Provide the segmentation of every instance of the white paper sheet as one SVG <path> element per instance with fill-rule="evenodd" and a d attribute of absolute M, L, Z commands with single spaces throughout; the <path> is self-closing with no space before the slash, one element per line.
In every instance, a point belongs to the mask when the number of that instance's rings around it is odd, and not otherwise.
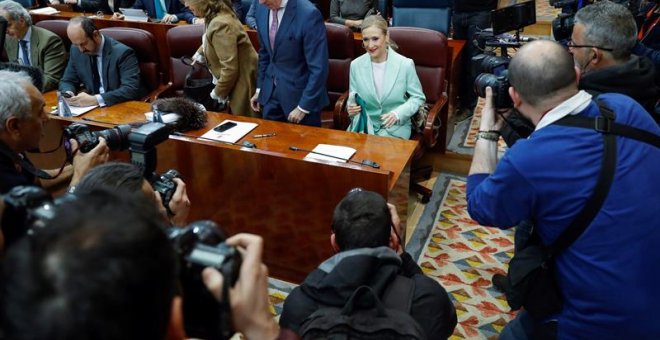
<path fill-rule="evenodd" d="M 356 149 L 344 146 L 333 145 L 325 144 L 318 144 L 312 151 L 315 153 L 309 153 L 304 159 L 314 159 L 327 161 L 342 162 L 346 163 L 353 155 L 356 151 Z"/>
<path fill-rule="evenodd" d="M 227 122 L 232 122 L 237 124 L 237 125 L 223 132 L 217 132 L 212 129 L 208 131 L 208 132 L 201 136 L 201 138 L 206 139 L 210 139 L 225 142 L 235 143 L 246 135 L 251 131 L 259 125 L 256 123 L 242 122 L 230 120 L 225 120 L 216 126 L 219 126 Z"/>

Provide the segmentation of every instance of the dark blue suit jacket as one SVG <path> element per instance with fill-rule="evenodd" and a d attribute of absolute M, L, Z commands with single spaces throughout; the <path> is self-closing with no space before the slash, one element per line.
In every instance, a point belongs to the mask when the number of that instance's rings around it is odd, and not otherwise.
<path fill-rule="evenodd" d="M 102 79 L 105 91 L 101 96 L 108 107 L 117 103 L 132 100 L 138 100 L 146 94 L 146 90 L 141 86 L 140 71 L 136 54 L 131 48 L 105 35 L 105 42 L 103 52 Z M 61 92 L 69 91 L 76 92 L 80 83 L 87 89 L 93 88 L 93 80 L 91 72 L 91 64 L 89 56 L 80 52 L 78 47 L 71 45 L 69 60 L 63 76 L 60 81 L 59 88 Z"/>
<path fill-rule="evenodd" d="M 287 5 L 276 36 L 274 51 L 270 45 L 268 20 L 270 12 L 269 8 L 261 4 L 257 5 L 256 16 L 257 26 L 260 45 L 259 56 L 259 68 L 257 86 L 260 90 L 259 101 L 264 107 L 274 94 L 274 84 L 277 84 L 279 96 L 277 100 L 286 115 L 297 106 L 310 112 L 304 123 L 312 125 L 320 125 L 320 112 L 329 102 L 326 87 L 326 82 L 328 75 L 328 55 L 326 31 L 322 15 L 316 7 L 307 0 L 289 0 Z M 268 118 L 268 113 L 264 111 L 264 118 Z"/>
<path fill-rule="evenodd" d="M 190 10 L 179 0 L 164 0 L 166 7 L 164 10 L 169 14 L 173 14 L 177 16 L 179 20 L 184 20 L 189 23 L 193 23 L 194 17 Z M 133 6 L 133 8 L 145 10 L 150 18 L 156 18 L 156 12 L 154 4 L 154 0 L 137 0 Z"/>

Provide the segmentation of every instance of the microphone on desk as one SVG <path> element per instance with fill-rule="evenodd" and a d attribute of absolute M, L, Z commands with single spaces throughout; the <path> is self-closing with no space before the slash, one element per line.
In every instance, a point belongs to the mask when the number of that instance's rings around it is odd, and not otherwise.
<path fill-rule="evenodd" d="M 343 158 L 332 155 L 317 152 L 312 150 L 304 149 L 297 147 L 293 146 L 289 146 L 289 149 L 293 151 L 301 151 L 319 155 L 336 159 L 349 162 L 356 164 L 367 166 L 378 169 L 380 166 L 379 164 L 373 161 L 366 159 L 362 160 L 361 162 Z"/>
<path fill-rule="evenodd" d="M 107 121 L 103 121 L 90 118 L 86 117 L 83 117 L 82 120 L 92 122 L 105 124 L 114 125 L 120 125 L 119 123 Z M 137 122 L 132 122 L 121 124 L 124 125 L 128 125 L 132 128 L 137 128 L 141 126 L 150 123 L 146 121 L 135 121 Z"/>
<path fill-rule="evenodd" d="M 207 114 L 204 106 L 187 98 L 181 97 L 158 99 L 152 103 L 151 107 L 153 114 L 153 121 L 158 122 L 165 123 L 176 131 L 183 132 L 200 129 L 205 127 L 207 122 Z"/>
<path fill-rule="evenodd" d="M 238 143 L 226 141 L 222 141 L 214 139 L 204 137 L 200 136 L 189 135 L 181 132 L 175 131 L 171 134 L 178 136 L 188 137 L 190 138 L 199 139 L 216 142 L 231 145 L 243 147 L 248 148 L 256 149 L 256 145 L 254 143 L 247 141 L 243 141 L 242 143 Z"/>

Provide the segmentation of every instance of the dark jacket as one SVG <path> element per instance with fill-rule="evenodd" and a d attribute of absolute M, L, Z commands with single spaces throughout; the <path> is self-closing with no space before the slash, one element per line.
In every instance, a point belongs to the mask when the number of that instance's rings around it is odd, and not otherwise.
<path fill-rule="evenodd" d="M 419 324 L 426 333 L 428 339 L 446 339 L 451 335 L 457 323 L 457 315 L 446 291 L 440 284 L 425 275 L 409 254 L 405 253 L 400 257 L 391 249 L 387 247 L 364 248 L 341 252 L 324 262 L 308 276 L 302 284 L 291 292 L 285 301 L 280 321 L 280 326 L 298 332 L 305 319 L 322 306 L 342 307 L 358 286 L 366 285 L 372 287 L 376 293 L 382 295 L 392 280 L 399 274 L 413 279 L 415 286 L 410 314 Z"/>
<path fill-rule="evenodd" d="M 626 95 L 634 99 L 639 103 L 650 113 L 654 112 L 654 108 L 655 104 L 658 99 L 658 90 L 655 84 L 655 71 L 652 62 L 646 58 L 640 58 L 633 55 L 628 62 L 585 73 L 580 79 L 579 88 L 584 90 L 597 97 L 600 93 L 618 93 Z"/>
<path fill-rule="evenodd" d="M 455 0 L 453 2 L 454 6 L 454 10 L 458 12 L 469 12 L 490 11 L 497 7 L 497 0 Z"/>

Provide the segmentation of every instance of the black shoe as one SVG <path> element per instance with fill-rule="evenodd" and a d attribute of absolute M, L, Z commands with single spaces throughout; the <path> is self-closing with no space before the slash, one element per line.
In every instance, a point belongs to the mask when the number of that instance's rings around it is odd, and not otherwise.
<path fill-rule="evenodd" d="M 500 274 L 494 274 L 492 278 L 492 283 L 494 288 L 503 293 L 507 293 L 509 290 L 509 284 L 508 277 L 504 275 Z"/>

